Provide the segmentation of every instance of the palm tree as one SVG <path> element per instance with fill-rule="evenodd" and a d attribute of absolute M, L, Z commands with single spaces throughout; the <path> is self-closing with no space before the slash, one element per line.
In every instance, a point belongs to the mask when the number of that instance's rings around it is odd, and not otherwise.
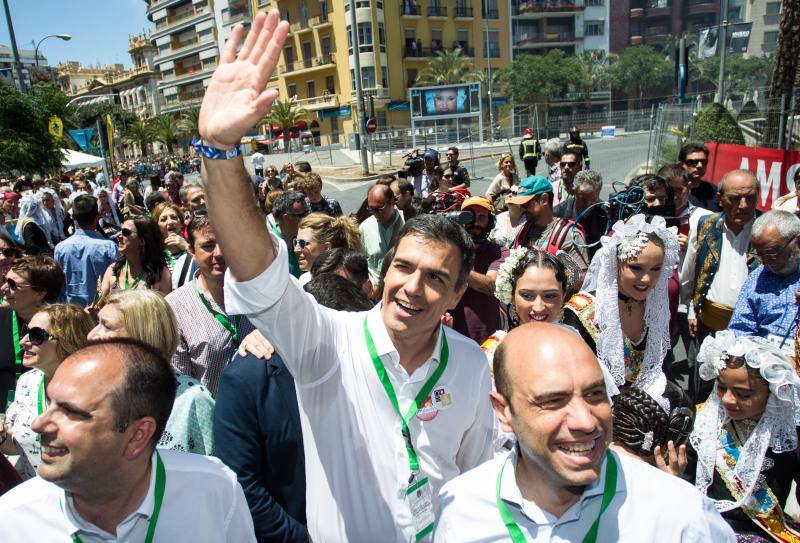
<path fill-rule="evenodd" d="M 128 123 L 123 127 L 122 135 L 124 142 L 137 144 L 142 152 L 143 156 L 147 156 L 149 144 L 154 141 L 153 133 L 150 125 L 148 121 L 137 118 L 135 121 Z"/>
<path fill-rule="evenodd" d="M 180 134 L 190 137 L 193 137 L 199 133 L 198 127 L 200 106 L 195 106 L 181 112 L 180 117 L 177 123 L 177 127 Z"/>
<path fill-rule="evenodd" d="M 288 149 L 291 142 L 291 129 L 300 121 L 308 119 L 308 111 L 288 99 L 286 100 L 277 100 L 273 103 L 270 111 L 261 121 L 258 125 L 259 128 L 266 125 L 271 126 L 275 125 L 280 126 L 283 131 L 284 138 Z"/>
<path fill-rule="evenodd" d="M 167 146 L 168 153 L 172 154 L 174 145 L 177 141 L 177 137 L 179 133 L 178 125 L 176 121 L 171 115 L 164 114 L 151 118 L 149 123 L 153 136 L 154 140 Z"/>
<path fill-rule="evenodd" d="M 461 48 L 456 48 L 452 50 L 437 51 L 435 58 L 429 62 L 428 66 L 419 72 L 416 82 L 419 85 L 443 85 L 464 83 L 466 81 L 475 79 L 476 75 L 473 69 L 472 63 L 463 55 Z"/>

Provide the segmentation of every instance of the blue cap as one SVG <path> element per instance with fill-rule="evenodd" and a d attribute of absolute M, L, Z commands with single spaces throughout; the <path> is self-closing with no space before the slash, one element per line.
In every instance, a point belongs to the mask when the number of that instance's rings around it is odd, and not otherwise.
<path fill-rule="evenodd" d="M 434 149 L 427 149 L 424 153 L 423 157 L 426 158 L 431 158 L 435 160 L 437 160 L 439 155 L 437 151 Z"/>
<path fill-rule="evenodd" d="M 521 181 L 516 195 L 507 198 L 507 202 L 514 204 L 521 205 L 526 203 L 537 195 L 553 192 L 552 184 L 547 177 L 535 175 L 526 178 Z"/>

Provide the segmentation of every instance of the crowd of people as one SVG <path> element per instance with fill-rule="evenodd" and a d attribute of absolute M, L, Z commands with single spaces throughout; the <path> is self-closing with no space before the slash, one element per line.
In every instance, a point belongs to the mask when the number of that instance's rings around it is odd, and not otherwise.
<path fill-rule="evenodd" d="M 800 390 L 798 316 L 800 293 L 800 207 L 787 197 L 779 209 L 757 212 L 759 185 L 753 172 L 733 169 L 715 185 L 704 179 L 710 151 L 701 144 L 684 144 L 677 162 L 633 179 L 623 192 L 601 202 L 602 174 L 588 168 L 588 150 L 576 129 L 568 142 L 521 143 L 522 176 L 511 153 L 498 156 L 496 177 L 483 194 L 476 194 L 456 148 L 424 150 L 419 170 L 383 176 L 367 189 L 362 207 L 347 217 L 307 161 L 277 167 L 256 156 L 249 174 L 238 143 L 277 96 L 265 87 L 289 27 L 275 11 L 256 15 L 246 40 L 241 26 L 235 27 L 204 97 L 195 149 L 202 162 L 202 184 L 189 184 L 172 168 L 153 176 L 143 192 L 139 174 L 126 167 L 107 182 L 92 171 L 76 173 L 69 183 L 17 179 L 1 185 L 5 229 L 0 234 L 0 396 L 5 399 L 0 447 L 0 541 L 361 541 L 583 541 L 798 541 Z M 540 154 L 546 165 L 545 176 L 535 173 Z"/>

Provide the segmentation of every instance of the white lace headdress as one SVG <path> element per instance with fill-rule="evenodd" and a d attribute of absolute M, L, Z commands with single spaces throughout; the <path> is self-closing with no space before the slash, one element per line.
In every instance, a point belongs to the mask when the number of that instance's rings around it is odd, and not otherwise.
<path fill-rule="evenodd" d="M 750 368 L 757 369 L 768 384 L 770 392 L 764 412 L 742 447 L 735 468 L 735 475 L 740 478 L 744 491 L 741 498 L 734 502 L 727 500 L 715 500 L 715 506 L 720 512 L 738 508 L 749 496 L 760 474 L 767 449 L 771 448 L 776 454 L 797 449 L 797 427 L 800 423 L 800 379 L 792 363 L 781 350 L 759 337 L 735 337 L 732 331 L 726 330 L 705 339 L 697 356 L 700 376 L 706 380 L 716 379 L 721 371 L 726 368 L 728 357 L 742 357 Z M 716 382 L 714 390 L 697 414 L 690 442 L 697 453 L 698 459 L 695 485 L 704 494 L 710 485 L 714 475 L 720 431 L 730 420 L 716 392 Z"/>
<path fill-rule="evenodd" d="M 671 346 L 669 328 L 670 315 L 667 286 L 679 257 L 679 248 L 676 228 L 667 228 L 665 219 L 655 216 L 648 223 L 644 215 L 639 214 L 631 217 L 627 222 L 619 221 L 613 226 L 613 235 L 601 238 L 602 247 L 595 256 L 593 264 L 596 271 L 595 282 L 595 321 L 599 329 L 599 335 L 596 344 L 598 357 L 608 368 L 618 385 L 625 384 L 624 339 L 620 321 L 618 301 L 618 271 L 620 262 L 625 262 L 638 256 L 647 244 L 649 235 L 655 235 L 662 241 L 664 248 L 664 258 L 659 279 L 646 298 L 644 313 L 647 337 L 642 366 L 635 382 L 635 386 L 650 393 L 664 408 L 668 409 L 663 393 L 666 387 L 666 378 L 662 370 L 663 360 Z"/>
<path fill-rule="evenodd" d="M 37 194 L 30 193 L 25 195 L 20 199 L 19 208 L 20 210 L 15 229 L 15 234 L 21 241 L 23 238 L 23 231 L 26 218 L 31 218 L 42 230 L 46 237 L 48 243 L 52 246 L 51 229 L 49 225 L 53 220 L 49 213 L 44 209 L 41 196 Z"/>

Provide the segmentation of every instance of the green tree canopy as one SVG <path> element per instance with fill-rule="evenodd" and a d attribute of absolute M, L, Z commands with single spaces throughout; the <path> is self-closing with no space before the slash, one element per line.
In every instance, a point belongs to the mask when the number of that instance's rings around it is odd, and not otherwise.
<path fill-rule="evenodd" d="M 466 81 L 474 79 L 476 75 L 473 70 L 473 66 L 467 57 L 464 56 L 460 48 L 456 48 L 452 50 L 437 51 L 435 58 L 430 61 L 427 67 L 421 70 L 417 77 L 416 83 L 419 85 L 442 85 L 463 83 Z"/>
<path fill-rule="evenodd" d="M 121 129 L 123 140 L 128 143 L 136 143 L 140 148 L 144 156 L 148 156 L 148 145 L 154 141 L 154 135 L 151 125 L 145 120 L 138 118 L 128 123 Z"/>
<path fill-rule="evenodd" d="M 718 103 L 712 103 L 700 110 L 696 122 L 695 129 L 696 139 L 700 141 L 710 141 L 722 143 L 728 143 L 744 145 L 744 137 L 738 124 L 727 109 Z"/>
<path fill-rule="evenodd" d="M 177 124 L 178 129 L 180 134 L 191 138 L 199 133 L 199 128 L 198 130 L 200 106 L 194 106 L 194 107 L 181 111 Z"/>
<path fill-rule="evenodd" d="M 177 142 L 179 131 L 177 121 L 171 116 L 167 114 L 161 114 L 150 119 L 149 126 L 152 132 L 153 140 L 163 144 L 167 146 L 168 153 L 173 153 L 174 146 Z"/>
<path fill-rule="evenodd" d="M 609 66 L 607 71 L 608 79 L 613 89 L 619 90 L 631 97 L 637 98 L 639 108 L 643 107 L 644 97 L 647 91 L 669 86 L 672 82 L 674 77 L 674 64 L 665 55 L 646 45 L 639 45 L 625 48 Z"/>
<path fill-rule="evenodd" d="M 30 94 L 22 95 L 14 87 L 2 85 L 0 89 L 0 175 L 31 174 L 46 174 L 59 170 L 63 157 L 60 143 L 48 131 L 49 118 L 59 112 L 54 95 L 44 91 L 40 92 L 36 85 Z"/>
<path fill-rule="evenodd" d="M 586 87 L 588 75 L 582 63 L 577 57 L 569 55 L 560 50 L 551 50 L 545 55 L 532 55 L 524 54 L 515 59 L 511 66 L 502 70 L 500 79 L 508 97 L 517 105 L 530 104 L 541 100 L 546 101 L 551 97 L 561 96 L 573 89 L 580 89 Z"/>

